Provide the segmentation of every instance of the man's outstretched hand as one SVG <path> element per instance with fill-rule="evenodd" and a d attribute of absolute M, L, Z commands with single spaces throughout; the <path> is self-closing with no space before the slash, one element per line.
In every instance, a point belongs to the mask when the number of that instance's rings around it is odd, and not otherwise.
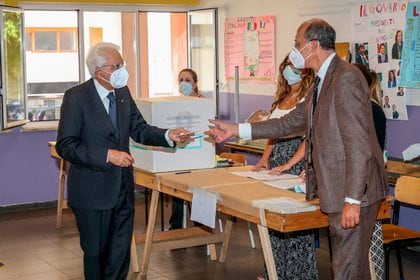
<path fill-rule="evenodd" d="M 214 139 L 216 143 L 219 143 L 233 136 L 239 136 L 239 125 L 237 124 L 227 123 L 222 121 L 216 120 L 209 120 L 210 123 L 214 125 L 214 126 L 209 129 L 210 130 L 204 132 L 204 134 L 209 136 Z"/>

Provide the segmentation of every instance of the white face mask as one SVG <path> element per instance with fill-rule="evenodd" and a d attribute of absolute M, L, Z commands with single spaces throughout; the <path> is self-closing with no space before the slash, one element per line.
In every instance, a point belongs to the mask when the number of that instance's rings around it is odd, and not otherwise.
<path fill-rule="evenodd" d="M 305 60 L 312 56 L 312 53 L 310 54 L 305 58 L 303 56 L 301 52 L 304 49 L 311 43 L 309 42 L 300 50 L 299 50 L 295 47 L 294 46 L 289 54 L 289 58 L 295 68 L 301 69 L 305 68 Z"/>
<path fill-rule="evenodd" d="M 105 79 L 103 79 L 110 83 L 113 88 L 117 89 L 122 88 L 126 86 L 128 81 L 129 75 L 127 71 L 125 66 L 123 66 L 111 73 L 110 80 L 108 81 Z M 109 73 L 108 71 L 104 70 L 105 72 Z"/>
<path fill-rule="evenodd" d="M 189 96 L 193 91 L 193 85 L 191 83 L 184 81 L 182 81 L 179 85 L 179 92 L 186 96 Z"/>
<path fill-rule="evenodd" d="M 288 65 L 284 68 L 283 72 L 283 76 L 287 81 L 289 85 L 292 85 L 297 83 L 301 81 L 302 80 L 300 74 L 300 70 L 299 73 L 296 73 L 296 71 L 294 71 L 290 65 Z"/>

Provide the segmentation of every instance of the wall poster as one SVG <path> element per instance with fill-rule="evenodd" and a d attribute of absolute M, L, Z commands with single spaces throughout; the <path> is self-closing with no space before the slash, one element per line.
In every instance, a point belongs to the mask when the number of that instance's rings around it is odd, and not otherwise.
<path fill-rule="evenodd" d="M 352 5 L 352 51 L 354 54 L 355 62 L 363 64 L 378 73 L 381 86 L 383 92 L 382 95 L 383 108 L 387 119 L 402 120 L 408 120 L 406 105 L 406 88 L 400 85 L 400 81 L 401 73 L 400 69 L 404 42 L 404 28 L 406 20 L 407 1 L 376 1 L 374 2 L 360 3 Z"/>
<path fill-rule="evenodd" d="M 408 4 L 406 20 L 404 41 L 406 42 L 404 45 L 403 52 L 401 70 L 401 78 L 400 82 L 402 86 L 413 88 L 420 88 L 420 2 L 412 2 Z"/>
<path fill-rule="evenodd" d="M 276 75 L 275 50 L 275 16 L 257 16 L 253 17 L 247 17 L 227 18 L 225 21 L 224 45 L 225 61 L 225 76 L 227 81 L 233 81 L 235 77 L 235 66 L 239 66 L 239 78 L 241 83 L 242 82 L 275 83 Z"/>

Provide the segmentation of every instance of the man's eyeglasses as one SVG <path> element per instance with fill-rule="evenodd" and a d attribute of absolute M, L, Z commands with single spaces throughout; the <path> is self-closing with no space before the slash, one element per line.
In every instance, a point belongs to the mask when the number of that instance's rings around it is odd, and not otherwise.
<path fill-rule="evenodd" d="M 122 68 L 120 67 L 126 66 L 126 62 L 124 61 L 120 64 L 107 64 L 100 67 L 101 68 L 107 67 L 111 67 L 116 70 Z"/>

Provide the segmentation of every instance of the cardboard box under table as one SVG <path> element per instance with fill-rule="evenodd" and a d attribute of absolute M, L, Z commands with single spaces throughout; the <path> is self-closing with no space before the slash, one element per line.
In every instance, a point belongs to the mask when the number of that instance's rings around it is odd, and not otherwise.
<path fill-rule="evenodd" d="M 175 148 L 167 148 L 142 145 L 133 141 L 131 142 L 130 151 L 135 160 L 134 166 L 151 172 L 163 172 L 181 170 L 211 168 L 215 166 L 215 146 L 212 140 L 207 137 L 199 137 L 191 140 L 188 144 L 180 144 Z M 144 118 L 149 124 L 163 128 L 171 129 L 181 127 L 193 132 L 200 133 L 208 129 L 208 119 L 214 118 L 214 109 L 213 102 L 208 98 L 186 97 L 173 97 L 147 98 L 136 100 L 137 105 Z"/>
<path fill-rule="evenodd" d="M 200 244 L 223 243 L 220 252 L 220 262 L 225 262 L 232 226 L 231 220 L 226 222 L 225 231 L 221 233 L 215 233 L 207 232 L 207 236 L 198 238 L 198 234 L 202 234 L 206 232 L 199 227 L 163 232 L 154 232 L 156 214 L 158 198 L 160 192 L 187 200 L 192 201 L 191 189 L 198 188 L 217 193 L 219 197 L 217 204 L 217 211 L 252 222 L 258 225 L 258 230 L 265 261 L 269 274 L 270 279 L 276 279 L 274 259 L 272 254 L 268 232 L 268 227 L 282 232 L 287 232 L 324 227 L 328 226 L 328 217 L 319 210 L 289 214 L 282 214 L 252 207 L 253 200 L 266 199 L 276 197 L 285 197 L 302 202 L 306 199 L 303 194 L 298 194 L 291 191 L 274 188 L 256 180 L 231 174 L 230 171 L 237 171 L 250 170 L 250 166 L 242 167 L 220 168 L 198 170 L 194 170 L 189 173 L 178 174 L 174 172 L 160 173 L 156 174 L 139 169 L 135 169 L 135 182 L 153 190 L 149 215 L 149 222 L 145 236 L 135 235 L 136 242 L 145 243 L 141 271 L 142 275 L 146 275 L 150 255 L 152 248 L 156 250 L 168 248 L 195 246 Z M 390 201 L 382 203 L 377 219 L 389 218 L 390 208 Z M 137 253 L 133 251 L 133 264 L 138 264 L 135 260 Z M 139 268 L 133 267 L 136 272 Z M 312 203 L 316 205 L 316 201 Z"/>

